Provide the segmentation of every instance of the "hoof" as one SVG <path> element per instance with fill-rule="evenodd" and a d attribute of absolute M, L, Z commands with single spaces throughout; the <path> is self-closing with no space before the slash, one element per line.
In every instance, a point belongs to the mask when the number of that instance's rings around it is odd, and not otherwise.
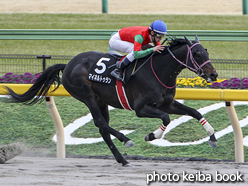
<path fill-rule="evenodd" d="M 132 167 L 132 164 L 128 163 L 124 165 L 122 166 L 124 167 Z"/>
<path fill-rule="evenodd" d="M 213 141 L 209 140 L 208 142 L 210 146 L 214 147 L 212 148 L 217 148 L 217 141 Z"/>
<path fill-rule="evenodd" d="M 127 147 L 133 147 L 134 145 L 134 143 L 130 140 L 129 140 L 125 143 L 125 147 L 129 148 Z"/>
<path fill-rule="evenodd" d="M 217 141 L 216 136 L 215 138 L 215 134 L 213 134 L 211 135 L 209 140 L 213 141 Z"/>
<path fill-rule="evenodd" d="M 154 133 L 150 133 L 146 135 L 144 139 L 146 140 L 144 141 L 154 141 L 152 140 L 156 139 L 154 135 Z"/>

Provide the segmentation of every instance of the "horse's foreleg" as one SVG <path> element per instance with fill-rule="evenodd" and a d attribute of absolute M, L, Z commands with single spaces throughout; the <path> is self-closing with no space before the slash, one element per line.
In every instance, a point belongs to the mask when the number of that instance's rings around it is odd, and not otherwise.
<path fill-rule="evenodd" d="M 141 109 L 142 110 L 136 111 L 136 115 L 139 117 L 157 118 L 160 118 L 163 122 L 163 123 L 158 130 L 155 131 L 157 132 L 147 134 L 145 137 L 145 141 L 151 141 L 155 139 L 160 139 L 162 137 L 167 125 L 170 123 L 170 119 L 168 114 L 152 106 L 146 105 Z"/>
<path fill-rule="evenodd" d="M 213 148 L 216 148 L 217 146 L 217 142 L 216 138 L 214 134 L 214 130 L 213 128 L 201 114 L 196 109 L 188 107 L 180 103 L 175 100 L 174 100 L 170 107 L 167 109 L 165 110 L 170 114 L 187 115 L 191 116 L 195 118 L 199 121 L 206 131 L 209 136 L 210 136 L 209 143 Z"/>
<path fill-rule="evenodd" d="M 208 134 L 210 136 L 214 134 L 214 130 L 212 126 L 208 123 L 206 119 L 202 117 L 199 121 L 202 125 Z"/>

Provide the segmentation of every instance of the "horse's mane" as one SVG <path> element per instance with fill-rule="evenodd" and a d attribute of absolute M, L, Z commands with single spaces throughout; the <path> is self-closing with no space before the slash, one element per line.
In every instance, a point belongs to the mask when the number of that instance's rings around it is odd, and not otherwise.
<path fill-rule="evenodd" d="M 171 49 L 173 49 L 175 47 L 180 46 L 184 44 L 186 44 L 186 40 L 185 39 L 173 37 L 174 38 L 170 38 L 170 39 L 167 46 Z"/>
<path fill-rule="evenodd" d="M 170 37 L 165 48 L 165 50 L 161 53 L 164 55 L 168 53 L 167 49 L 166 48 L 168 48 L 172 51 L 177 48 L 178 48 L 182 45 L 183 45 L 187 43 L 185 39 L 174 37 Z"/>

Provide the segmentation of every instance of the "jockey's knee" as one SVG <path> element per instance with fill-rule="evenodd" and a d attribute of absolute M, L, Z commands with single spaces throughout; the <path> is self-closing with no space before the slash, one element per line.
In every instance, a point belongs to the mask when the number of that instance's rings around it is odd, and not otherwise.
<path fill-rule="evenodd" d="M 133 52 L 130 53 L 126 55 L 128 56 L 126 56 L 127 58 L 130 62 L 134 61 L 135 58 L 134 57 Z"/>

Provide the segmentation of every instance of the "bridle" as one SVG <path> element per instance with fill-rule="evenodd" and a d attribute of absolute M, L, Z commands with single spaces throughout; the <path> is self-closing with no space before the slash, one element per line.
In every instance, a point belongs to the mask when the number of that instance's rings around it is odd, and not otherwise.
<path fill-rule="evenodd" d="M 193 56 L 192 51 L 191 49 L 195 46 L 201 43 L 196 43 L 190 46 L 187 45 L 188 50 L 187 55 L 186 61 L 185 63 L 176 58 L 174 54 L 173 54 L 169 48 L 169 46 L 167 49 L 168 51 L 175 60 L 182 65 L 191 70 L 195 72 L 199 76 L 203 76 L 204 74 L 203 69 L 202 71 L 202 67 L 211 62 L 210 60 L 205 61 L 205 62 L 200 65 L 196 62 Z M 194 68 L 193 68 L 189 66 L 188 67 L 188 62 L 190 58 L 191 63 L 193 64 Z"/>
<path fill-rule="evenodd" d="M 198 76 L 204 76 L 204 71 L 203 73 L 202 67 L 211 62 L 210 60 L 205 61 L 203 64 L 199 65 L 195 60 L 193 56 L 192 51 L 191 51 L 193 47 L 201 43 L 196 43 L 192 45 L 191 46 L 187 45 L 187 49 L 188 49 L 186 61 L 185 63 L 176 58 L 174 54 L 173 54 L 169 48 L 169 46 L 167 49 L 168 51 L 175 60 L 182 65 L 191 70 L 197 73 Z M 172 89 L 172 88 L 176 87 L 176 83 L 171 87 L 167 86 L 164 84 L 162 82 L 158 77 L 154 70 L 152 63 L 153 54 L 151 57 L 151 68 L 153 73 L 156 78 L 160 83 L 163 86 L 168 89 Z M 194 68 L 188 66 L 188 62 L 190 58 L 191 63 L 193 64 Z"/>

